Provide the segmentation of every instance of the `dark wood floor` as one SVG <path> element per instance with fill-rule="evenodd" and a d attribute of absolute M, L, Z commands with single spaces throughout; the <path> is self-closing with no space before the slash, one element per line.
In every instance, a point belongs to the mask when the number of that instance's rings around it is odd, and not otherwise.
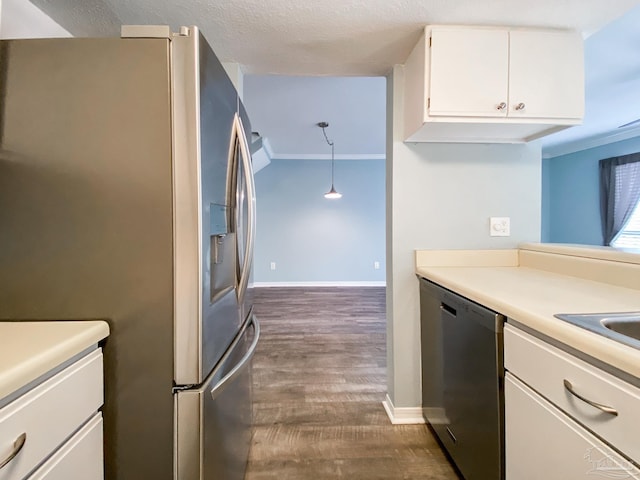
<path fill-rule="evenodd" d="M 317 480 L 337 478 L 359 479 L 458 479 L 425 425 L 391 425 L 381 403 L 386 394 L 386 372 L 385 297 L 384 288 L 268 288 L 256 289 L 255 310 L 262 327 L 262 338 L 255 356 L 254 369 L 255 426 L 247 472 L 244 480 Z"/>

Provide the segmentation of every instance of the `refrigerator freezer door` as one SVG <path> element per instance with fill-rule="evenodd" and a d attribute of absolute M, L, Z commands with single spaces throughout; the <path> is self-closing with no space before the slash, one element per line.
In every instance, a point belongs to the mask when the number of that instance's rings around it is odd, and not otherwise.
<path fill-rule="evenodd" d="M 203 385 L 196 389 L 179 391 L 175 397 L 176 419 L 176 464 L 177 478 L 181 480 L 242 480 L 244 477 L 251 435 L 252 406 L 251 401 L 251 362 L 260 334 L 259 324 L 253 315 L 243 329 L 236 340 L 219 365 Z M 254 332 L 251 339 L 251 325 Z"/>

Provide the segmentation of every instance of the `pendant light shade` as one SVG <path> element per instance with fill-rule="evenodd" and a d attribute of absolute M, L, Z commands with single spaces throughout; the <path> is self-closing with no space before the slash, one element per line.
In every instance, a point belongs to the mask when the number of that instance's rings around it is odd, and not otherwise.
<path fill-rule="evenodd" d="M 330 191 L 324 194 L 324 197 L 328 199 L 338 199 L 342 197 L 342 194 L 336 191 L 332 183 Z"/>
<path fill-rule="evenodd" d="M 335 162 L 334 153 L 334 143 L 329 140 L 326 133 L 325 128 L 330 125 L 326 122 L 320 122 L 316 125 L 323 129 L 322 130 L 326 141 L 331 147 L 331 189 L 327 193 L 323 194 L 326 199 L 338 199 L 342 197 L 342 194 L 335 190 L 334 183 L 334 166 Z"/>

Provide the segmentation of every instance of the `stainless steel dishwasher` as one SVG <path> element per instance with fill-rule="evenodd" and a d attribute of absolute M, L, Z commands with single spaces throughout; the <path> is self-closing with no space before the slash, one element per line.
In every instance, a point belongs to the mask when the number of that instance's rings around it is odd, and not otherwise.
<path fill-rule="evenodd" d="M 442 445 L 466 480 L 504 480 L 504 403 L 503 328 L 505 317 L 495 312 L 420 277 L 423 402 L 423 415 L 436 433 Z"/>

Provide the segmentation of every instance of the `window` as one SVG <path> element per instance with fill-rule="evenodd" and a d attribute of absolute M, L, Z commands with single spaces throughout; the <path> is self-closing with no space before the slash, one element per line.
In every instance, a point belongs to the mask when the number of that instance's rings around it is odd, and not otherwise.
<path fill-rule="evenodd" d="M 603 231 L 604 245 L 626 248 L 640 248 L 640 152 L 632 154 L 602 160 L 599 162 L 601 195 L 601 215 Z"/>
<path fill-rule="evenodd" d="M 622 248 L 636 248 L 640 249 L 640 200 L 636 205 L 632 215 L 612 242 L 612 246 Z"/>

